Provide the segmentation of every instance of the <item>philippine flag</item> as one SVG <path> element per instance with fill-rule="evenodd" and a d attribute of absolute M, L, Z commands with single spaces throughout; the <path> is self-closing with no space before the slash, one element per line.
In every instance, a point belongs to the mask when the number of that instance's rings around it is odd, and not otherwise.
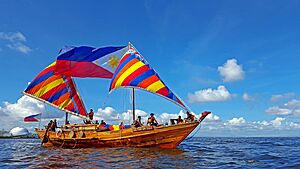
<path fill-rule="evenodd" d="M 24 122 L 39 122 L 38 118 L 39 120 L 41 117 L 41 113 L 39 114 L 37 114 L 25 117 L 24 120 Z"/>
<path fill-rule="evenodd" d="M 80 77 L 84 78 L 87 77 L 108 78 L 112 78 L 114 71 L 118 64 L 121 57 L 125 54 L 129 47 L 125 46 L 115 47 L 110 47 L 96 48 L 85 46 L 81 46 L 79 47 L 68 47 L 62 50 L 57 58 L 55 70 L 55 74 L 62 74 L 67 76 Z"/>

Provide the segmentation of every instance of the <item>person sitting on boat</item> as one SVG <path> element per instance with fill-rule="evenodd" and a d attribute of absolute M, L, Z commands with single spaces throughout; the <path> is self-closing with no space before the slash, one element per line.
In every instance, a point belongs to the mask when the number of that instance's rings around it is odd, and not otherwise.
<path fill-rule="evenodd" d="M 135 128 L 136 127 L 137 129 L 137 127 L 141 127 L 142 126 L 141 117 L 142 116 L 138 116 L 138 117 L 134 122 L 133 124 Z"/>
<path fill-rule="evenodd" d="M 195 120 L 195 116 L 188 111 L 185 113 L 187 114 L 187 118 L 185 118 L 186 123 L 187 122 L 191 122 Z"/>
<path fill-rule="evenodd" d="M 155 118 L 154 115 L 154 113 L 152 113 L 151 113 L 149 118 L 148 116 L 148 120 L 147 124 L 150 124 L 152 126 L 157 126 L 158 124 L 158 123 Z"/>
<path fill-rule="evenodd" d="M 103 127 L 106 125 L 106 122 L 103 121 L 105 120 L 101 120 L 100 125 L 98 126 Z"/>
<path fill-rule="evenodd" d="M 183 120 L 180 115 L 179 117 L 178 115 L 177 124 L 183 123 Z"/>

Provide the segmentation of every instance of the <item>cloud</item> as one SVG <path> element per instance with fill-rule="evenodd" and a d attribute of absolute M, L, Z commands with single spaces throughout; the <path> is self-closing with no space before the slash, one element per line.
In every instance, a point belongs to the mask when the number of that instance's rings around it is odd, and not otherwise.
<path fill-rule="evenodd" d="M 16 127 L 23 124 L 23 118 L 30 115 L 41 113 L 41 112 L 45 112 L 45 108 L 44 104 L 38 101 L 27 96 L 23 96 L 19 99 L 18 99 L 16 103 L 15 103 L 4 102 L 4 104 L 0 109 L 0 113 L 2 117 L 0 119 L 1 129 L 2 127 L 4 128 L 9 129 L 13 127 Z"/>
<path fill-rule="evenodd" d="M 286 118 L 276 117 L 275 119 L 270 122 L 272 123 L 274 127 L 279 127 L 283 124 L 282 123 L 285 119 Z"/>
<path fill-rule="evenodd" d="M 244 93 L 242 97 L 244 99 L 242 100 L 248 101 L 252 101 L 255 99 L 247 93 Z"/>
<path fill-rule="evenodd" d="M 283 99 L 290 99 L 295 97 L 297 95 L 294 93 L 290 92 L 288 93 L 273 95 L 272 94 L 270 101 L 272 102 L 276 102 Z"/>
<path fill-rule="evenodd" d="M 232 96 L 226 88 L 226 87 L 221 85 L 215 90 L 210 88 L 201 90 L 194 92 L 194 94 L 189 93 L 188 96 L 188 101 L 191 103 L 196 103 L 213 102 L 220 102 L 225 101 L 231 99 Z"/>
<path fill-rule="evenodd" d="M 227 123 L 223 123 L 226 125 L 240 126 L 241 125 L 247 122 L 246 121 L 243 117 L 239 117 L 241 118 L 234 118 L 230 120 L 229 119 Z"/>
<path fill-rule="evenodd" d="M 228 59 L 223 65 L 218 67 L 218 71 L 223 78 L 223 81 L 226 82 L 231 82 L 241 80 L 245 79 L 244 78 L 245 74 L 243 70 L 242 66 L 237 64 L 237 60 L 235 59 Z"/>
<path fill-rule="evenodd" d="M 26 45 L 25 46 L 26 38 L 21 32 L 10 32 L 4 33 L 6 32 L 0 32 L 0 40 L 3 40 L 9 42 L 9 43 L 5 45 L 9 48 L 26 54 L 33 50 L 32 49 Z"/>
<path fill-rule="evenodd" d="M 281 115 L 293 115 L 299 117 L 300 117 L 300 101 L 295 99 L 292 100 L 282 105 L 278 106 L 273 106 L 265 110 L 266 112 L 270 114 Z"/>

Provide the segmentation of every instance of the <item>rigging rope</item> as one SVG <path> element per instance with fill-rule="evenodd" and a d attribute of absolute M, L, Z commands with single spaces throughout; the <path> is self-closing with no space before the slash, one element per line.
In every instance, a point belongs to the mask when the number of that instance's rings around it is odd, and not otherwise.
<path fill-rule="evenodd" d="M 193 135 L 185 139 L 188 140 L 192 139 L 195 135 L 201 128 L 202 125 L 201 124 L 200 122 L 199 127 Z"/>

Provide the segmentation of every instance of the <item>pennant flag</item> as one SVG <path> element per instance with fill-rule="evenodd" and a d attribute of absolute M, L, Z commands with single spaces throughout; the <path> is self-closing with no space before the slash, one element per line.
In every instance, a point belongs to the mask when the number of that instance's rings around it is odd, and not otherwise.
<path fill-rule="evenodd" d="M 55 74 L 62 74 L 68 76 L 86 78 L 86 77 L 107 78 L 111 78 L 115 69 L 118 64 L 120 59 L 127 50 L 128 48 L 127 46 L 115 47 L 110 47 L 96 48 L 85 46 L 79 47 L 68 47 L 61 50 L 59 55 L 57 58 L 57 63 L 55 69 Z"/>
<path fill-rule="evenodd" d="M 187 110 L 188 109 L 183 103 L 165 84 L 158 75 L 143 58 L 139 55 L 137 51 L 130 49 L 125 54 L 121 59 L 119 64 L 114 73 L 114 75 L 111 81 L 109 92 L 110 92 L 114 89 L 121 87 L 130 87 L 142 89 L 161 96 L 177 104 Z"/>
<path fill-rule="evenodd" d="M 82 101 L 81 100 L 79 94 L 76 89 L 75 84 L 71 77 L 60 75 L 54 75 L 54 70 L 56 62 L 51 64 L 38 74 L 23 93 L 26 95 L 30 96 L 42 101 L 46 102 L 51 105 L 60 109 L 66 110 L 70 113 L 82 117 L 86 117 L 86 111 Z"/>
<path fill-rule="evenodd" d="M 41 117 L 41 113 L 33 115 L 31 115 L 24 118 L 24 122 L 39 122 L 39 120 Z"/>

